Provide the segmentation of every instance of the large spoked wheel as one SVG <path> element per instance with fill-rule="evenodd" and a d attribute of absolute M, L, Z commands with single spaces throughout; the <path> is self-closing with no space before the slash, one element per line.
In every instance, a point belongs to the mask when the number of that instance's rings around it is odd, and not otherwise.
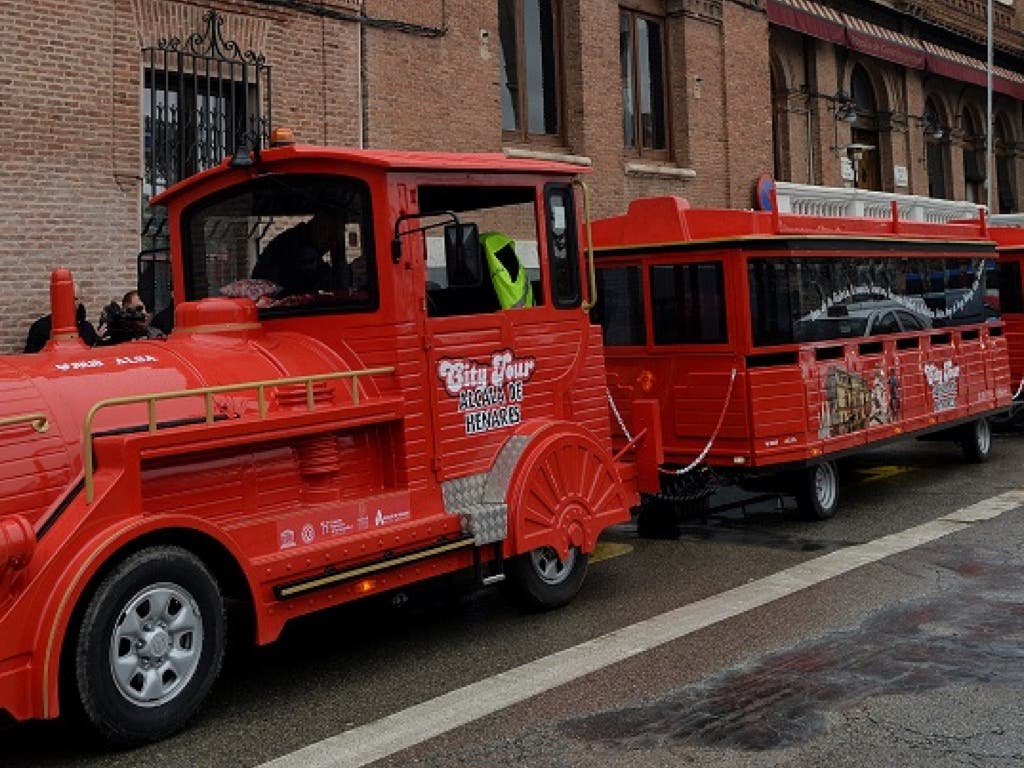
<path fill-rule="evenodd" d="M 587 571 L 588 556 L 575 548 L 570 548 L 566 559 L 562 560 L 553 548 L 541 547 L 513 559 L 507 566 L 506 579 L 502 584 L 502 590 L 509 599 L 521 609 L 529 611 L 543 611 L 553 609 L 569 603 L 580 590 Z"/>
<path fill-rule="evenodd" d="M 837 512 L 839 491 L 838 480 L 838 471 L 834 462 L 826 461 L 807 468 L 800 477 L 796 495 L 798 507 L 803 515 L 814 520 L 825 520 L 833 517 Z"/>
<path fill-rule="evenodd" d="M 960 442 L 966 460 L 975 463 L 981 463 L 987 461 L 991 453 L 992 441 L 992 431 L 991 426 L 987 418 L 981 417 L 964 428 Z"/>
<path fill-rule="evenodd" d="M 75 670 L 78 693 L 86 716 L 105 738 L 121 745 L 133 745 L 161 739 L 182 728 L 203 702 L 220 671 L 224 652 L 226 624 L 223 601 L 214 577 L 201 561 L 185 549 L 174 547 L 155 547 L 138 552 L 121 563 L 103 580 L 90 600 L 78 632 Z"/>

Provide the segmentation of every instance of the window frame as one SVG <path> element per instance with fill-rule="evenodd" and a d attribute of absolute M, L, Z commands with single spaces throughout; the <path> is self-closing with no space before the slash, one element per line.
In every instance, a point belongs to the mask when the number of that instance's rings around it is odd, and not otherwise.
<path fill-rule="evenodd" d="M 622 105 L 622 147 L 624 156 L 654 160 L 670 160 L 672 155 L 672 120 L 670 98 L 671 90 L 669 80 L 667 20 L 664 17 L 630 8 L 619 7 L 619 31 L 621 37 L 623 17 L 628 17 L 630 21 L 630 55 L 629 70 L 631 81 L 634 146 L 626 145 L 625 127 L 626 123 L 626 106 L 624 98 Z M 665 146 L 661 148 L 645 147 L 642 118 L 640 107 L 641 95 L 638 85 L 640 81 L 640 59 L 638 53 L 638 19 L 659 24 L 660 31 L 661 69 L 661 82 L 662 128 Z M 620 93 L 623 92 L 621 77 L 624 72 L 621 59 L 622 51 L 620 46 Z"/>
<path fill-rule="evenodd" d="M 535 2 L 539 4 L 545 0 L 499 0 L 499 48 L 503 51 L 500 59 L 504 59 L 501 33 L 501 5 L 512 4 L 515 24 L 514 40 L 516 56 L 518 127 L 513 129 L 505 128 L 504 93 L 501 93 L 503 142 L 507 144 L 527 144 L 554 148 L 563 147 L 565 142 L 564 73 L 562 50 L 564 41 L 562 4 L 560 0 L 546 0 L 550 6 L 554 46 L 552 67 L 554 72 L 551 86 L 554 90 L 556 131 L 552 133 L 531 133 L 529 122 L 530 93 L 527 84 L 527 58 L 525 54 L 525 2 Z M 506 90 L 505 72 L 500 72 L 499 88 Z M 543 101 L 543 90 L 539 95 Z M 499 67 L 503 66 L 499 60 Z"/>
<path fill-rule="evenodd" d="M 596 267 L 597 303 L 589 310 L 590 321 L 601 328 L 603 342 L 606 348 L 627 347 L 648 347 L 650 335 L 647 328 L 648 300 L 644 266 L 641 262 L 602 264 Z M 623 286 L 625 293 L 621 296 L 632 302 L 627 305 L 617 305 L 616 309 L 624 312 L 628 322 L 622 323 L 619 316 L 606 317 L 607 309 L 607 297 L 612 294 L 605 279 L 609 273 L 621 273 Z M 612 331 L 623 335 L 619 337 L 611 336 Z"/>
<path fill-rule="evenodd" d="M 380 284 L 374 244 L 372 191 L 366 180 L 358 177 L 318 173 L 308 173 L 299 177 L 315 182 L 333 182 L 350 185 L 360 190 L 361 216 L 360 238 L 368 281 L 366 299 L 331 304 L 293 305 L 258 308 L 258 315 L 261 320 L 305 315 L 366 314 L 376 312 L 380 306 Z M 193 226 L 196 216 L 234 197 L 254 193 L 259 186 L 274 183 L 274 176 L 265 175 L 252 178 L 244 184 L 230 187 L 191 203 L 181 212 L 180 223 L 182 249 L 181 256 L 186 302 L 209 297 L 196 290 L 196 259 Z M 270 244 L 257 237 L 261 252 Z M 248 271 L 250 275 L 254 266 L 250 265 Z"/>
<path fill-rule="evenodd" d="M 729 345 L 728 311 L 726 291 L 725 264 L 721 259 L 699 260 L 649 264 L 647 276 L 651 323 L 651 342 L 655 347 L 674 346 L 690 346 Z M 666 269 L 671 270 L 673 295 L 669 305 L 676 308 L 675 315 L 678 322 L 667 327 L 658 321 L 663 319 L 659 309 L 660 303 L 655 295 L 656 287 L 666 285 L 657 273 Z M 701 303 L 703 273 L 707 268 L 711 268 L 711 274 L 715 284 L 715 290 L 707 306 Z M 677 339 L 665 338 L 669 327 L 691 328 L 690 320 L 698 319 L 696 326 L 701 334 L 691 335 L 684 330 Z M 711 336 L 699 321 L 705 310 L 714 315 L 719 334 Z M 681 297 L 675 288 L 684 287 L 689 289 L 689 295 Z M 699 299 L 693 306 L 689 303 L 693 297 Z M 680 276 L 681 269 L 686 271 Z"/>
<path fill-rule="evenodd" d="M 582 294 L 580 264 L 580 250 L 574 190 L 572 184 L 560 183 L 548 183 L 544 189 L 544 216 L 547 244 L 548 278 L 553 306 L 559 309 L 574 309 L 580 307 L 582 302 Z M 559 288 L 561 283 L 557 269 L 560 262 L 556 258 L 557 247 L 554 240 L 555 236 L 550 219 L 552 211 L 551 200 L 557 193 L 564 196 L 566 252 L 564 268 L 567 272 L 568 285 L 572 291 L 561 292 Z"/>

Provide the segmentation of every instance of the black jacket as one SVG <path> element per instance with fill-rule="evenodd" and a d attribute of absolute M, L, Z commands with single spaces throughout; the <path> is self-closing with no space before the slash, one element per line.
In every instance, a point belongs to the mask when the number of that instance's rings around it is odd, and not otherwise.
<path fill-rule="evenodd" d="M 41 351 L 50 338 L 52 329 L 52 316 L 48 314 L 37 319 L 29 329 L 24 352 L 33 353 Z M 86 345 L 91 347 L 96 345 L 99 340 L 98 335 L 91 323 L 86 319 L 86 311 L 84 305 L 79 304 L 76 313 L 77 326 L 79 335 Z"/>

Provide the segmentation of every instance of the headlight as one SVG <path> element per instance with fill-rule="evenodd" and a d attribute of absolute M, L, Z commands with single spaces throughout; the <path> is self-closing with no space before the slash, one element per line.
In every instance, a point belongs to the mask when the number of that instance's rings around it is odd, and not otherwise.
<path fill-rule="evenodd" d="M 37 543 L 35 533 L 30 523 L 22 515 L 12 515 L 0 519 L 0 574 L 9 569 L 13 571 L 20 570 L 27 566 L 31 559 Z"/>

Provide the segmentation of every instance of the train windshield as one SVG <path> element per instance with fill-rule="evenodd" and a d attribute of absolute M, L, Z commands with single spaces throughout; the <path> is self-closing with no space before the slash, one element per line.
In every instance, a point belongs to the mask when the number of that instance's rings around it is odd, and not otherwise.
<path fill-rule="evenodd" d="M 191 206 L 184 215 L 184 255 L 187 300 L 219 296 L 253 299 L 262 315 L 367 310 L 377 307 L 378 299 L 373 251 L 369 187 L 362 181 L 346 177 L 313 175 L 281 177 L 268 175 Z"/>

